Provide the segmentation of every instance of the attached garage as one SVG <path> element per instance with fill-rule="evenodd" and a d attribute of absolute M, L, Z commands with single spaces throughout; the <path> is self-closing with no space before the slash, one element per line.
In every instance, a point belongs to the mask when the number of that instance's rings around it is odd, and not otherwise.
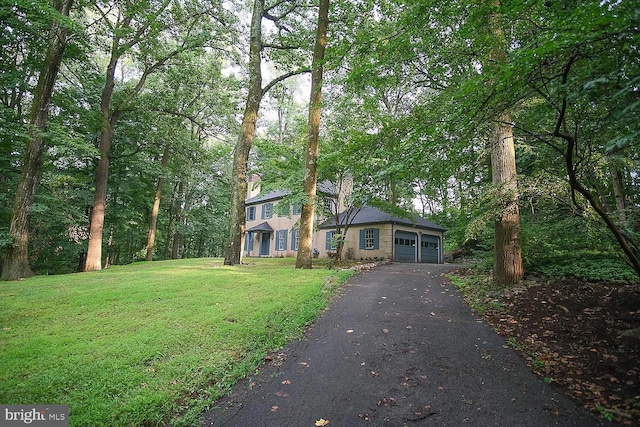
<path fill-rule="evenodd" d="M 395 262 L 414 263 L 443 263 L 442 245 L 444 228 L 414 214 L 409 214 L 405 217 L 399 217 L 370 206 L 364 206 L 353 211 L 346 211 L 339 215 L 337 222 L 344 225 L 338 229 L 334 218 L 329 219 L 319 226 L 321 235 L 329 233 L 345 233 L 343 254 L 354 259 L 388 259 Z M 346 232 L 343 229 L 346 223 L 351 223 Z M 319 237 L 315 240 L 324 242 L 323 237 Z"/>
<path fill-rule="evenodd" d="M 394 261 L 401 262 L 416 262 L 416 250 L 417 234 L 404 231 L 396 231 L 394 241 Z"/>
<path fill-rule="evenodd" d="M 440 240 L 438 236 L 436 236 L 423 234 L 421 241 L 421 263 L 440 263 L 439 255 L 440 251 L 439 252 Z"/>

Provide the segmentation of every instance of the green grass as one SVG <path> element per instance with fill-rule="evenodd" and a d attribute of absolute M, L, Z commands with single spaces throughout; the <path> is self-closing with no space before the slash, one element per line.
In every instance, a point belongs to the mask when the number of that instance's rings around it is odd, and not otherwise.
<path fill-rule="evenodd" d="M 251 373 L 269 351 L 276 350 L 301 332 L 327 304 L 331 292 L 324 284 L 340 282 L 350 275 L 349 271 L 338 272 L 326 269 L 295 270 L 293 259 L 251 259 L 248 265 L 227 267 L 218 259 L 193 259 L 136 264 L 111 268 L 98 272 L 56 276 L 41 276 L 17 282 L 0 282 L 0 401 L 4 404 L 69 404 L 71 426 L 107 426 L 192 425 L 211 401 L 223 395 L 238 379 Z"/>

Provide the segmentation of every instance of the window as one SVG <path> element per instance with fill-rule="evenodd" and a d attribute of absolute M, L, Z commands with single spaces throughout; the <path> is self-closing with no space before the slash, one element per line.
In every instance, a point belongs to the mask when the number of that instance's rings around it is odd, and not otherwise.
<path fill-rule="evenodd" d="M 263 205 L 262 206 L 262 219 L 268 219 L 272 218 L 273 214 L 273 203 L 267 203 Z"/>
<path fill-rule="evenodd" d="M 277 212 L 277 216 L 280 217 L 289 217 L 290 215 L 289 213 L 290 209 L 290 205 L 289 205 L 279 204 L 277 209 L 275 209 Z"/>
<path fill-rule="evenodd" d="M 276 250 L 279 251 L 285 251 L 287 248 L 287 238 L 288 230 L 284 229 L 286 230 L 278 230 L 276 233 Z"/>
<path fill-rule="evenodd" d="M 293 251 L 297 251 L 298 250 L 299 242 L 299 229 L 293 229 L 291 233 L 291 248 Z"/>
<path fill-rule="evenodd" d="M 326 250 L 335 250 L 338 248 L 337 247 L 335 239 L 336 231 L 330 231 L 326 232 Z"/>
<path fill-rule="evenodd" d="M 438 242 L 432 242 L 424 241 L 424 239 L 421 243 L 421 247 L 423 248 L 427 248 L 438 249 Z"/>
<path fill-rule="evenodd" d="M 323 208 L 329 212 L 333 212 L 335 207 L 335 204 L 333 200 L 328 198 L 324 198 L 323 201 Z"/>
<path fill-rule="evenodd" d="M 296 204 L 294 204 L 293 207 L 293 215 L 300 215 L 302 212 L 301 208 Z"/>
<path fill-rule="evenodd" d="M 360 243 L 359 248 L 366 250 L 372 250 L 379 249 L 379 229 L 375 228 L 364 229 L 360 230 Z"/>
<path fill-rule="evenodd" d="M 248 206 L 247 209 L 246 220 L 248 221 L 252 221 L 256 219 L 256 207 L 254 206 Z"/>
<path fill-rule="evenodd" d="M 366 229 L 365 232 L 365 249 L 373 249 L 374 247 L 374 230 L 372 229 Z"/>

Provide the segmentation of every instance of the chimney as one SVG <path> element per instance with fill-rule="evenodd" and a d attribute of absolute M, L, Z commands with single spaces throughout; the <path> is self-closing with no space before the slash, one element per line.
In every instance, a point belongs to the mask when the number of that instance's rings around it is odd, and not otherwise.
<path fill-rule="evenodd" d="M 249 177 L 247 185 L 248 185 L 247 190 L 247 199 L 249 199 L 256 196 L 260 194 L 260 182 L 261 180 L 259 176 L 254 174 Z"/>

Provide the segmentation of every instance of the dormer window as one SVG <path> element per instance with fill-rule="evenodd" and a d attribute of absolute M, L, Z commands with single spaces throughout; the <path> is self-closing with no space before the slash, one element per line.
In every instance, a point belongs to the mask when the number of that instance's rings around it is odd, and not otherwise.
<path fill-rule="evenodd" d="M 335 208 L 335 204 L 333 200 L 329 198 L 324 198 L 323 201 L 323 208 L 329 212 L 331 212 L 333 213 Z"/>

